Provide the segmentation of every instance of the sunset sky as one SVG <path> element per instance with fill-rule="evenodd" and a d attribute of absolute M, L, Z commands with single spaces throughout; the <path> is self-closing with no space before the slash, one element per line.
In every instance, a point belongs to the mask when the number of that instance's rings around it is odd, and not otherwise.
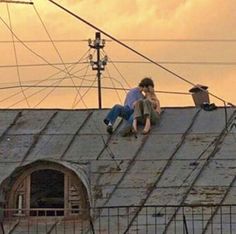
<path fill-rule="evenodd" d="M 123 42 L 193 83 L 208 85 L 209 91 L 229 102 L 236 104 L 236 29 L 236 7 L 235 0 L 94 0 L 59 0 L 58 3 Z M 0 77 L 0 108 L 78 108 L 97 107 L 97 90 L 85 88 L 36 88 L 15 88 L 11 86 L 26 85 L 65 85 L 69 86 L 78 85 L 96 85 L 96 74 L 87 63 L 89 54 L 94 54 L 93 50 L 89 51 L 87 39 L 93 39 L 96 31 L 46 0 L 36 0 L 33 5 L 8 3 L 9 15 L 6 3 L 0 3 Z M 148 63 L 142 58 L 108 38 L 102 35 L 107 40 L 101 57 L 107 54 L 109 61 L 103 73 L 102 85 L 107 87 L 128 88 L 127 82 L 132 88 L 145 76 L 151 76 L 155 82 L 156 90 L 187 93 L 191 86 L 153 64 Z M 194 105 L 190 95 L 176 95 L 158 93 L 162 106 L 185 106 Z M 103 99 L 103 107 L 111 107 L 113 104 L 123 102 L 125 91 L 102 91 Z M 62 62 L 66 63 L 75 62 L 81 59 L 82 64 L 67 68 L 71 75 L 61 71 L 65 68 Z M 222 105 L 217 99 L 211 97 L 211 102 Z M 118 63 L 118 61 L 135 61 L 140 63 Z M 53 40 L 64 40 L 51 43 L 48 33 Z M 80 95 L 84 95 L 83 102 L 79 100 Z M 15 36 L 12 39 L 11 26 Z M 53 66 L 47 65 L 47 63 L 54 64 Z M 16 62 L 19 65 L 17 71 Z M 25 43 L 20 43 L 19 39 Z"/>

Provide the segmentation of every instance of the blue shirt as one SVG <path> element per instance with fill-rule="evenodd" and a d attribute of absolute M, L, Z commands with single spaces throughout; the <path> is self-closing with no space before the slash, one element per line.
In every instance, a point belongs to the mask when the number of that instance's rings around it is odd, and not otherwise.
<path fill-rule="evenodd" d="M 126 98 L 124 104 L 124 106 L 129 106 L 130 109 L 134 109 L 133 108 L 134 101 L 135 102 L 139 100 L 144 98 L 144 97 L 139 88 L 137 87 L 132 89 L 127 93 Z"/>

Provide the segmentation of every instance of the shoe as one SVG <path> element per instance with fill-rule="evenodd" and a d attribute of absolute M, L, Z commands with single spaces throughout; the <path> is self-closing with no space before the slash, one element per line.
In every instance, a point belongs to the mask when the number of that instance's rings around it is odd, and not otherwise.
<path fill-rule="evenodd" d="M 107 132 L 111 135 L 113 133 L 113 129 L 112 125 L 108 125 L 107 128 Z"/>
<path fill-rule="evenodd" d="M 103 121 L 107 126 L 109 124 L 109 120 L 108 119 L 104 119 Z"/>

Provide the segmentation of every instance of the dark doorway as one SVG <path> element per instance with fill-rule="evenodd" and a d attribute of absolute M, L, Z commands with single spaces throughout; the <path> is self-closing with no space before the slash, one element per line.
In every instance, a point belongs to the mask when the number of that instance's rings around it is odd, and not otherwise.
<path fill-rule="evenodd" d="M 64 173 L 54 170 L 48 169 L 43 170 L 34 171 L 31 175 L 31 179 L 30 202 L 30 208 L 40 209 L 43 208 L 48 209 L 44 211 L 32 211 L 29 213 L 33 216 L 60 216 L 64 215 L 64 211 L 60 210 L 55 211 L 54 209 L 64 209 Z"/>

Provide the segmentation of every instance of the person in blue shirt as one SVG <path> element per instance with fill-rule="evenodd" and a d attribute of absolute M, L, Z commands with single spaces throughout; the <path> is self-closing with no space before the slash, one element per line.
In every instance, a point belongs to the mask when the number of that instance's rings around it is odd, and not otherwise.
<path fill-rule="evenodd" d="M 127 93 L 124 104 L 123 106 L 118 104 L 114 105 L 107 115 L 104 120 L 104 122 L 107 126 L 107 132 L 110 134 L 114 133 L 113 132 L 113 126 L 117 118 L 120 117 L 126 120 L 127 122 L 125 128 L 124 130 L 123 128 L 123 133 L 127 133 L 132 131 L 133 114 L 134 110 L 135 103 L 140 100 L 144 98 L 144 96 L 142 92 L 147 90 L 149 86 L 153 86 L 153 82 L 151 78 L 145 78 L 143 79 L 142 79 L 138 86 L 138 87 L 133 88 Z M 121 134 L 124 135 L 125 137 L 125 134 Z"/>

